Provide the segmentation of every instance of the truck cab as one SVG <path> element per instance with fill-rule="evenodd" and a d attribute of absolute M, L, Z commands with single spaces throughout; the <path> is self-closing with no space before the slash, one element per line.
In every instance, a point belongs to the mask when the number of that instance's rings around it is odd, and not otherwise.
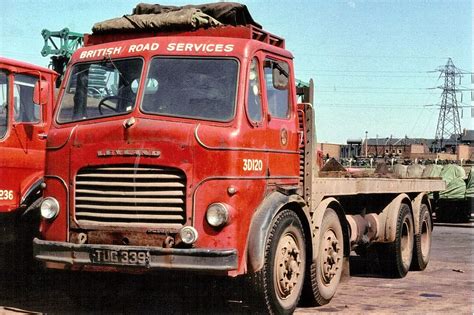
<path fill-rule="evenodd" d="M 57 74 L 49 69 L 18 61 L 0 57 L 0 202 L 1 244 L 9 243 L 19 237 L 17 228 L 21 217 L 24 213 L 40 196 L 40 188 L 44 171 L 45 159 L 46 137 L 51 121 L 54 102 L 54 84 Z"/>
<path fill-rule="evenodd" d="M 300 180 L 298 145 L 302 140 L 298 124 L 292 55 L 283 49 L 284 41 L 269 34 L 256 34 L 252 28 L 238 27 L 224 27 L 207 36 L 163 36 L 114 41 L 109 38 L 86 38 L 86 46 L 74 54 L 60 95 L 53 128 L 48 139 L 45 196 L 54 198 L 60 209 L 56 217 L 42 223 L 41 230 L 45 239 L 79 244 L 121 244 L 185 250 L 213 248 L 213 258 L 221 257 L 223 265 L 210 262 L 204 265 L 194 264 L 196 268 L 221 271 L 234 275 L 243 273 L 247 267 L 245 261 L 249 224 L 254 211 L 269 192 L 280 186 L 297 187 Z M 161 261 L 160 266 L 179 269 L 185 267 L 178 262 L 168 265 Z M 88 41 L 103 42 L 88 47 Z M 98 254 L 98 261 L 106 259 Z"/>

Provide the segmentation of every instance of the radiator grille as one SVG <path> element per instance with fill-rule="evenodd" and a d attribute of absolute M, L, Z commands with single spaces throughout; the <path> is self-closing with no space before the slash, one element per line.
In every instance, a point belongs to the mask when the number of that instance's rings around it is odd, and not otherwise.
<path fill-rule="evenodd" d="M 76 220 L 80 223 L 134 226 L 150 225 L 168 227 L 181 227 L 186 221 L 185 208 L 185 200 L 186 178 L 184 173 L 180 170 L 172 168 L 125 165 L 113 166 L 90 167 L 81 169 L 76 176 L 75 199 L 75 212 Z"/>

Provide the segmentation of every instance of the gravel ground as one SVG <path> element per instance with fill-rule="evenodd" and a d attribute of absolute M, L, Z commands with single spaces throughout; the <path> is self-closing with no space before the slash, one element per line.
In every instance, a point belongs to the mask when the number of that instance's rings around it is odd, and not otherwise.
<path fill-rule="evenodd" d="M 122 275 L 112 274 L 83 274 L 40 271 L 30 275 L 24 273 L 3 275 L 0 279 L 0 306 L 0 314 L 36 313 L 61 314 L 188 314 L 211 314 L 249 313 L 249 309 L 238 300 L 243 288 L 224 279 L 212 279 L 180 274 L 165 274 L 153 276 Z M 391 314 L 395 313 L 416 314 L 474 314 L 474 258 L 473 254 L 474 232 L 474 222 L 462 225 L 436 226 L 433 233 L 432 259 L 424 272 L 410 272 L 404 279 L 387 279 L 382 276 L 377 265 L 354 257 L 351 261 L 351 277 L 342 282 L 336 296 L 328 305 L 317 308 L 298 308 L 295 314 L 324 313 L 367 314 Z"/>

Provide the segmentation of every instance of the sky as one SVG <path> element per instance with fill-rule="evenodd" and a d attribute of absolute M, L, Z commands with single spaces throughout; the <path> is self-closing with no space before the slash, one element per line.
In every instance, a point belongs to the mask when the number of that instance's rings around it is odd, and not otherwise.
<path fill-rule="evenodd" d="M 264 29 L 285 39 L 287 49 L 293 52 L 296 77 L 304 81 L 314 79 L 317 134 L 319 142 L 344 143 L 349 139 L 368 138 L 406 137 L 413 138 L 434 138 L 438 119 L 441 89 L 435 88 L 443 84 L 436 69 L 445 64 L 450 57 L 455 65 L 466 73 L 461 80 L 461 87 L 470 89 L 474 62 L 473 55 L 473 0 L 310 0 L 276 1 L 250 0 L 241 2 L 247 5 L 253 17 Z M 49 1 L 1 0 L 2 8 L 0 12 L 0 55 L 44 66 L 48 66 L 49 58 L 42 57 L 40 53 L 44 43 L 41 34 L 42 29 L 57 31 L 67 27 L 73 32 L 88 33 L 94 23 L 130 13 L 139 1 L 85 0 L 61 0 Z M 462 97 L 461 128 L 474 129 L 474 118 L 470 115 L 474 105 L 470 91 L 464 91 Z M 173 5 L 200 4 L 205 1 L 174 0 L 160 3 Z"/>

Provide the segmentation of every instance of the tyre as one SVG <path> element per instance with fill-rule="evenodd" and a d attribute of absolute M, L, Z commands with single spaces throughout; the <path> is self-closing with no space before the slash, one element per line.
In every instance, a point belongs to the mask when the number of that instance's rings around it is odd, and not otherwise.
<path fill-rule="evenodd" d="M 412 264 L 411 269 L 419 271 L 424 270 L 428 264 L 430 257 L 432 237 L 432 220 L 430 212 L 426 204 L 422 204 L 420 209 L 419 224 L 419 229 L 416 234 L 414 240 L 414 244 Z"/>
<path fill-rule="evenodd" d="M 304 281 L 306 260 L 305 239 L 301 222 L 296 214 L 292 211 L 287 209 L 282 211 L 274 218 L 272 227 L 266 241 L 264 263 L 263 268 L 251 276 L 251 282 L 252 291 L 249 298 L 251 306 L 255 311 L 272 314 L 291 314 L 295 309 L 299 301 Z"/>
<path fill-rule="evenodd" d="M 342 275 L 344 250 L 344 242 L 341 224 L 338 216 L 333 209 L 329 208 L 325 210 L 321 226 L 319 244 L 319 252 L 315 261 L 311 263 L 304 295 L 304 304 L 308 306 L 320 306 L 329 303 L 335 294 Z"/>
<path fill-rule="evenodd" d="M 384 244 L 379 244 L 378 251 L 379 260 L 384 273 L 391 277 L 398 278 L 403 278 L 407 273 L 410 267 L 413 255 L 414 233 L 414 226 L 410 208 L 407 204 L 402 204 L 399 209 L 397 219 L 395 242 Z"/>

